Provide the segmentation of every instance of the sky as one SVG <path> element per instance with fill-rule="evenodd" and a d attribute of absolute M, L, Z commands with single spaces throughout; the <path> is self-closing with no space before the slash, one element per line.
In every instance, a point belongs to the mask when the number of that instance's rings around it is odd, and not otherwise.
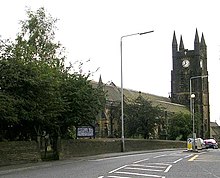
<path fill-rule="evenodd" d="M 182 35 L 185 48 L 193 51 L 195 34 L 197 28 L 200 39 L 204 33 L 207 50 L 209 81 L 210 103 L 210 117 L 211 121 L 220 124 L 220 111 L 219 107 L 220 93 L 220 26 L 219 22 L 220 12 L 219 8 L 220 4 L 220 0 L 213 0 L 211 1 L 203 0 L 106 0 L 20 0 L 2 0 L 1 4 L 0 19 L 1 24 L 0 35 L 2 39 L 14 39 L 19 30 L 19 21 L 27 18 L 25 10 L 29 8 L 34 11 L 43 6 L 51 16 L 60 20 L 57 23 L 56 40 L 60 42 L 66 49 L 67 55 L 67 63 L 71 62 L 77 66 L 76 60 L 84 63 L 82 70 L 83 73 L 91 72 L 99 70 L 92 75 L 90 79 L 98 81 L 101 74 L 103 83 L 114 82 L 117 86 L 121 87 L 121 71 L 120 40 L 122 36 L 154 30 L 154 32 L 143 35 L 136 35 L 123 38 L 123 42 L 122 46 L 123 52 L 123 87 L 147 93 L 168 97 L 171 90 L 172 48 L 172 41 L 174 30 L 179 44 L 181 34 Z"/>

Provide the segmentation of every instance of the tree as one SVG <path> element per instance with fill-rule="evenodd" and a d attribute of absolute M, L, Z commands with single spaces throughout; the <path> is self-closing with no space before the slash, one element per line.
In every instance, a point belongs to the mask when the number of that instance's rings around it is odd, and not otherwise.
<path fill-rule="evenodd" d="M 64 82 L 61 89 L 62 97 L 65 103 L 65 110 L 62 114 L 62 120 L 60 120 L 62 126 L 62 130 L 64 133 L 67 129 L 67 128 L 72 126 L 89 125 L 94 126 L 95 121 L 97 115 L 102 108 L 105 103 L 105 95 L 103 91 L 98 88 L 93 87 L 88 79 L 89 76 L 86 77 L 80 74 L 76 75 L 77 74 L 68 74 L 68 76 Z"/>
<path fill-rule="evenodd" d="M 173 140 L 181 140 L 186 141 L 188 137 L 192 132 L 192 126 L 191 119 L 189 114 L 177 113 L 179 114 L 175 114 L 169 118 L 168 131 L 168 139 Z"/>
<path fill-rule="evenodd" d="M 61 81 L 60 73 L 64 70 L 64 62 L 65 56 L 62 56 L 61 51 L 62 51 L 60 43 L 54 43 L 55 35 L 54 29 L 57 19 L 52 18 L 50 15 L 46 15 L 44 8 L 40 8 L 35 12 L 27 10 L 28 19 L 20 22 L 22 26 L 21 31 L 18 35 L 13 49 L 12 50 L 12 55 L 11 60 L 18 61 L 24 69 L 24 73 L 20 72 L 18 73 L 24 75 L 20 77 L 21 79 L 20 92 L 19 89 L 17 93 L 24 102 L 20 106 L 20 119 L 24 121 L 31 121 L 34 126 L 39 128 L 43 126 L 45 127 L 41 129 L 51 130 L 54 125 L 57 121 L 58 117 L 63 108 L 60 94 L 59 90 Z M 27 123 L 28 125 L 31 123 Z"/>
<path fill-rule="evenodd" d="M 160 122 L 160 117 L 162 112 L 161 108 L 152 106 L 151 102 L 145 99 L 141 96 L 140 96 L 133 102 L 132 102 L 125 106 L 125 112 L 126 118 L 125 122 L 126 126 L 126 133 L 128 137 L 133 136 L 142 135 L 144 139 L 149 138 L 151 134 L 154 134 L 154 130 L 156 125 Z"/>
<path fill-rule="evenodd" d="M 50 67 L 54 67 L 63 70 L 64 66 L 65 55 L 63 55 L 65 50 L 59 42 L 54 42 L 55 36 L 55 29 L 57 29 L 55 25 L 58 19 L 52 18 L 50 14 L 46 14 L 45 8 L 39 8 L 36 12 L 29 10 L 26 11 L 28 19 L 20 22 L 22 26 L 21 31 L 18 35 L 16 40 L 16 44 L 14 53 L 17 59 L 18 58 L 24 59 L 25 62 L 32 61 L 39 61 L 44 62 L 50 66 Z"/>
<path fill-rule="evenodd" d="M 2 137 L 10 132 L 14 134 L 8 139 L 14 139 L 16 134 L 24 139 L 37 134 L 33 131 L 36 131 L 38 135 L 43 129 L 49 133 L 58 134 L 60 128 L 67 128 L 69 123 L 71 125 L 89 124 L 93 123 L 96 115 L 104 103 L 104 95 L 102 91 L 98 89 L 94 89 L 88 79 L 90 74 L 86 75 L 75 73 L 71 74 L 64 66 L 65 59 L 64 50 L 60 43 L 55 43 L 55 34 L 54 29 L 56 29 L 55 24 L 57 20 L 46 14 L 44 8 L 40 8 L 35 12 L 27 9 L 27 20 L 21 21 L 21 31 L 13 43 L 8 40 L 0 40 L 0 47 L 0 108 L 1 114 L 0 118 L 2 130 Z M 64 133 L 67 130 L 63 129 Z"/>

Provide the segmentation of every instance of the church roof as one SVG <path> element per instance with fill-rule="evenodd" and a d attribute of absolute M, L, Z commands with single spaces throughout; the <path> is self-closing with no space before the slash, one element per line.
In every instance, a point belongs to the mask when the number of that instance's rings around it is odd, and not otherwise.
<path fill-rule="evenodd" d="M 189 114 L 190 113 L 188 108 L 186 106 L 174 103 L 171 102 L 170 98 L 156 95 L 143 92 L 137 91 L 130 89 L 125 89 L 123 90 L 124 94 L 124 99 L 127 100 L 131 100 L 135 99 L 141 94 L 142 97 L 151 101 L 153 106 L 159 106 L 163 108 L 165 110 L 169 112 L 176 113 L 180 112 Z M 121 88 L 117 86 L 112 82 L 109 84 L 103 84 L 103 88 L 106 93 L 106 97 L 108 102 L 115 102 L 120 103 L 121 101 L 121 91 L 120 93 Z M 93 86 L 97 86 L 97 82 L 92 81 Z"/>

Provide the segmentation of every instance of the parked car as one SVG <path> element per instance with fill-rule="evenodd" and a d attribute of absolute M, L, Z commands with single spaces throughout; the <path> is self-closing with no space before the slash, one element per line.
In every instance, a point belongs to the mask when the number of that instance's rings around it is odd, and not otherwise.
<path fill-rule="evenodd" d="M 215 139 L 211 138 L 210 139 L 206 139 L 204 140 L 206 148 L 209 148 L 218 149 L 218 144 Z"/>

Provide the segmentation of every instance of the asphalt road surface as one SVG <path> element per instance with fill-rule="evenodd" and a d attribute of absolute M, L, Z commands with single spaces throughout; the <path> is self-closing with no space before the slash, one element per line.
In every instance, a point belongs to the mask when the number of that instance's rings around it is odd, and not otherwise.
<path fill-rule="evenodd" d="M 48 162 L 44 162 L 26 165 L 3 167 L 0 168 L 0 177 L 9 178 L 80 178 L 146 178 L 144 177 L 153 178 L 220 178 L 220 149 L 209 149 L 195 153 L 179 150 L 166 150 L 146 152 L 142 152 L 120 153 L 78 158 L 62 161 Z"/>

